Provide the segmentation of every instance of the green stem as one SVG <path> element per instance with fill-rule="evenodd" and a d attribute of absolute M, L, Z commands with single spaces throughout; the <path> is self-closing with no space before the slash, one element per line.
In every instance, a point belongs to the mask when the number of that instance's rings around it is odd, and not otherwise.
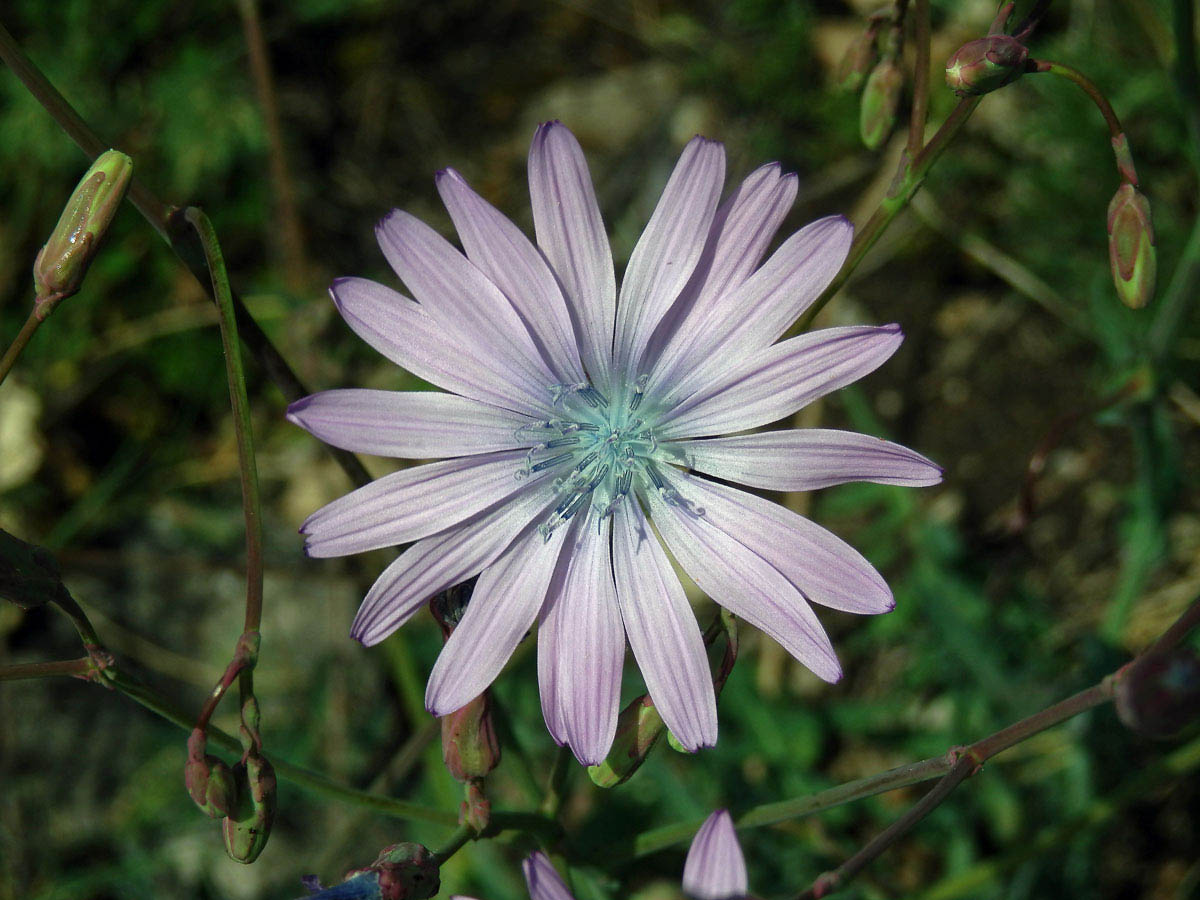
<path fill-rule="evenodd" d="M 928 111 L 931 37 L 929 0 L 916 0 L 915 7 L 914 28 L 915 60 L 913 98 L 907 142 L 907 153 L 909 158 L 915 158 L 923 146 Z"/>
<path fill-rule="evenodd" d="M 557 819 L 565 798 L 564 791 L 571 768 L 572 755 L 571 751 L 567 745 L 563 745 L 558 748 L 554 761 L 541 807 L 542 814 L 553 820 Z"/>
<path fill-rule="evenodd" d="M 32 310 L 29 316 L 18 334 L 0 359 L 0 383 L 1 385 L 41 323 L 42 319 L 37 316 Z"/>
<path fill-rule="evenodd" d="M 0 57 L 13 71 L 32 95 L 92 160 L 109 147 L 96 134 L 26 55 L 9 32 L 0 22 Z M 298 377 L 237 296 L 232 294 L 240 337 L 288 401 L 293 401 L 312 393 Z M 151 226 L 163 237 L 205 290 L 211 294 L 207 269 L 193 242 L 184 243 L 171 233 L 169 221 L 172 210 L 134 176 L 126 195 Z M 355 455 L 323 444 L 354 484 L 361 486 L 371 481 L 371 476 Z"/>
<path fill-rule="evenodd" d="M 800 318 L 791 332 L 801 332 L 808 329 L 819 312 L 843 286 L 871 248 L 920 187 L 929 170 L 964 125 L 982 98 L 969 97 L 962 99 L 929 142 L 911 161 L 906 154 L 902 159 L 894 180 L 883 200 L 863 228 L 857 231 L 846 259 L 837 275 L 825 290 Z"/>
<path fill-rule="evenodd" d="M 251 421 L 232 293 L 220 246 L 211 222 L 201 209 L 190 207 L 183 212 L 185 219 L 195 230 L 203 247 L 217 305 L 237 443 L 246 534 L 247 562 L 247 587 L 244 632 L 258 631 L 261 623 L 263 584 L 263 569 L 261 507 Z"/>
<path fill-rule="evenodd" d="M 477 832 L 469 825 L 461 824 L 443 846 L 434 851 L 433 855 L 436 865 L 441 866 L 461 848 L 477 837 Z"/>
<path fill-rule="evenodd" d="M 0 667 L 0 681 L 19 680 L 58 676 L 91 676 L 99 670 L 96 661 L 90 657 L 69 660 L 8 665 Z"/>
<path fill-rule="evenodd" d="M 1124 133 L 1119 120 L 1108 101 L 1098 87 L 1078 70 L 1064 64 L 1043 60 L 1032 61 L 1032 72 L 1054 74 L 1071 81 L 1081 88 L 1088 95 L 1104 117 L 1112 138 L 1118 138 Z"/>

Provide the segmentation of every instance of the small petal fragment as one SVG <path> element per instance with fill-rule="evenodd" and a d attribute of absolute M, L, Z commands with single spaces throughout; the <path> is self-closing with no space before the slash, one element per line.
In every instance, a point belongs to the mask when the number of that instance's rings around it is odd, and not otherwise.
<path fill-rule="evenodd" d="M 723 144 L 697 136 L 685 148 L 642 235 L 632 253 L 623 278 L 618 306 L 614 347 L 614 367 L 628 376 L 637 376 L 644 352 L 656 326 L 687 284 L 703 252 L 724 180 L 725 157 Z"/>
<path fill-rule="evenodd" d="M 545 542 L 536 529 L 530 529 L 480 574 L 464 616 L 449 637 L 432 670 L 425 697 L 426 708 L 435 716 L 447 715 L 467 704 L 486 689 L 499 673 L 537 616 L 542 606 L 563 545 L 565 529 L 561 529 Z"/>
<path fill-rule="evenodd" d="M 897 325 L 877 327 L 863 326 L 831 328 L 802 335 L 774 345 L 722 377 L 704 386 L 659 419 L 660 438 L 674 439 L 744 430 L 766 424 L 794 413 L 808 403 L 865 376 L 882 364 L 898 349 L 903 336 Z"/>
<path fill-rule="evenodd" d="M 540 852 L 535 852 L 523 862 L 522 868 L 527 884 L 531 900 L 574 900 L 565 883 L 554 868 L 548 857 Z"/>
<path fill-rule="evenodd" d="M 606 518 L 598 528 L 595 516 L 581 517 L 563 555 L 558 576 L 552 581 L 538 632 L 538 667 L 543 711 L 547 726 L 556 740 L 569 745 L 583 765 L 597 765 L 606 757 L 616 730 L 625 646 L 625 634 L 613 579 L 611 551 L 611 522 Z"/>
<path fill-rule="evenodd" d="M 436 593 L 478 574 L 504 552 L 519 533 L 554 501 L 554 493 L 546 488 L 536 488 L 520 493 L 514 498 L 461 524 L 413 544 L 384 571 L 367 594 L 352 625 L 350 636 L 368 646 L 377 644 L 402 625 Z"/>
<path fill-rule="evenodd" d="M 533 139 L 528 162 L 528 175 L 537 242 L 561 283 L 573 320 L 577 340 L 586 369 L 594 381 L 603 388 L 609 383 L 616 304 L 615 276 L 610 246 L 586 161 L 574 135 L 558 121 L 540 125 Z"/>
<path fill-rule="evenodd" d="M 516 432 L 536 420 L 491 405 L 456 395 L 433 391 L 401 392 L 360 389 L 336 389 L 317 393 L 294 402 L 288 407 L 287 419 L 328 444 L 350 451 L 388 457 L 422 459 L 471 455 L 528 446 L 532 440 L 518 440 Z"/>
<path fill-rule="evenodd" d="M 749 888 L 745 862 L 728 810 L 720 809 L 711 814 L 698 831 L 689 849 L 684 868 L 682 886 L 685 893 L 696 900 L 739 900 L 747 895 Z"/>
<path fill-rule="evenodd" d="M 637 502 L 624 502 L 613 513 L 613 564 L 617 594 L 629 642 L 651 697 L 669 729 L 689 752 L 715 744 L 717 736 L 716 703 L 701 632 L 681 585 Z"/>
<path fill-rule="evenodd" d="M 913 487 L 934 485 L 942 481 L 942 469 L 923 456 L 900 445 L 863 434 L 827 429 L 794 429 L 681 442 L 677 445 L 690 468 L 724 479 L 767 490 L 790 491 L 808 491 L 853 481 L 864 481 Z"/>

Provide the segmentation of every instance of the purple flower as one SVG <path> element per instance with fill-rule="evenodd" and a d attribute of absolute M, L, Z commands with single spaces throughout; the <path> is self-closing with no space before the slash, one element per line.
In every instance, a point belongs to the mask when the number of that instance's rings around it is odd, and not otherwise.
<path fill-rule="evenodd" d="M 339 279 L 330 287 L 333 300 L 350 327 L 385 356 L 447 393 L 332 389 L 292 404 L 288 418 L 328 443 L 351 451 L 406 458 L 447 458 L 390 474 L 318 510 L 302 526 L 309 556 L 332 557 L 412 542 L 371 587 L 351 628 L 355 639 L 372 646 L 406 622 L 437 592 L 478 575 L 472 601 L 432 670 L 425 703 L 436 716 L 457 710 L 490 685 L 536 620 L 541 701 L 548 729 L 586 765 L 601 762 L 614 736 L 626 637 L 663 721 L 689 751 L 716 742 L 716 706 L 701 633 L 666 550 L 715 601 L 773 637 L 820 677 L 834 682 L 842 670 L 809 601 L 865 615 L 889 611 L 894 603 L 886 583 L 860 554 L 832 534 L 777 504 L 723 483 L 731 481 L 769 490 L 807 490 L 854 480 L 918 486 L 939 482 L 940 468 L 909 449 L 859 434 L 819 429 L 740 433 L 790 416 L 802 406 L 868 374 L 890 357 L 903 338 L 897 325 L 832 328 L 778 340 L 838 272 L 850 245 L 852 226 L 842 217 L 823 218 L 792 235 L 759 265 L 796 194 L 796 179 L 772 163 L 755 170 L 722 202 L 724 146 L 697 136 L 686 146 L 628 263 L 618 296 L 611 253 L 582 150 L 569 129 L 554 121 L 537 129 L 528 159 L 536 244 L 448 168 L 436 181 L 466 255 L 412 215 L 395 209 L 375 229 L 383 253 L 417 301 L 360 277 Z"/>
<path fill-rule="evenodd" d="M 748 895 L 748 878 L 744 859 L 729 813 L 722 808 L 710 815 L 695 836 L 687 854 L 682 880 L 682 887 L 685 894 L 694 900 L 741 900 Z M 545 854 L 536 852 L 525 859 L 522 866 L 531 900 L 576 900 Z M 455 895 L 451 900 L 473 900 L 467 897 Z"/>

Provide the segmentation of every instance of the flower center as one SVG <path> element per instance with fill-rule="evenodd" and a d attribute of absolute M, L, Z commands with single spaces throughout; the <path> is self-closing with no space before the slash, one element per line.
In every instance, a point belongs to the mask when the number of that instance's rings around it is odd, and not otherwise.
<path fill-rule="evenodd" d="M 641 376 L 618 402 L 612 402 L 588 382 L 557 385 L 552 389 L 553 404 L 562 410 L 563 416 L 522 426 L 516 433 L 521 440 L 536 439 L 516 477 L 521 480 L 535 473 L 556 470 L 553 486 L 559 499 L 548 519 L 537 527 L 547 542 L 553 532 L 592 502 L 597 506 L 600 523 L 636 488 L 654 487 L 667 502 L 679 502 L 678 495 L 668 487 L 659 469 L 668 456 L 654 434 L 652 416 L 639 413 L 648 376 Z"/>

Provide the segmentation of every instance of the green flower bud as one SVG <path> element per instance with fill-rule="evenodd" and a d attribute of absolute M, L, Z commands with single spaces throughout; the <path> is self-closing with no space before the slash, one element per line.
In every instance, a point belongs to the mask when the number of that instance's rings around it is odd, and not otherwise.
<path fill-rule="evenodd" d="M 974 96 L 986 94 L 1013 82 L 1025 72 L 1028 58 L 1028 49 L 1011 36 L 1003 34 L 992 34 L 963 44 L 951 57 L 946 64 L 946 83 L 960 96 Z"/>
<path fill-rule="evenodd" d="M 1164 739 L 1173 737 L 1200 717 L 1200 657 L 1192 647 L 1184 646 L 1165 653 L 1149 655 L 1138 660 L 1125 670 L 1116 685 L 1115 702 L 1119 718 L 1129 728 L 1150 737 Z"/>
<path fill-rule="evenodd" d="M 861 87 L 867 75 L 878 59 L 877 40 L 879 25 L 878 21 L 873 21 L 852 40 L 834 72 L 834 83 L 838 89 L 848 92 L 856 91 Z"/>
<path fill-rule="evenodd" d="M 233 808 L 223 822 L 223 834 L 227 853 L 236 861 L 248 864 L 254 862 L 265 848 L 275 814 L 276 796 L 276 777 L 270 763 L 260 756 L 251 755 L 232 769 L 239 786 L 238 796 Z"/>
<path fill-rule="evenodd" d="M 443 757 L 446 766 L 452 776 L 461 783 L 483 778 L 498 765 L 501 757 L 501 750 L 491 715 L 489 692 L 486 691 L 460 709 L 441 718 Z"/>
<path fill-rule="evenodd" d="M 116 150 L 109 150 L 99 156 L 80 182 L 66 205 L 54 230 L 36 258 L 33 271 L 39 317 L 44 318 L 58 301 L 77 292 L 101 240 L 104 236 L 124 196 L 132 176 L 132 159 Z"/>
<path fill-rule="evenodd" d="M 1127 181 L 1119 187 L 1108 208 L 1107 226 L 1111 271 L 1118 294 L 1125 305 L 1134 309 L 1142 308 L 1149 302 L 1153 294 L 1156 276 L 1156 260 L 1155 241 L 1149 203 L 1145 196 Z"/>
<path fill-rule="evenodd" d="M 860 135 L 865 145 L 870 149 L 877 149 L 890 134 L 894 126 L 904 79 L 903 71 L 895 59 L 885 58 L 872 71 L 866 82 L 860 102 Z"/>
<path fill-rule="evenodd" d="M 643 695 L 630 703 L 619 715 L 614 740 L 607 756 L 600 764 L 588 767 L 588 773 L 593 782 L 600 787 L 609 788 L 615 787 L 625 782 L 638 770 L 665 730 L 663 721 L 648 695 Z"/>

